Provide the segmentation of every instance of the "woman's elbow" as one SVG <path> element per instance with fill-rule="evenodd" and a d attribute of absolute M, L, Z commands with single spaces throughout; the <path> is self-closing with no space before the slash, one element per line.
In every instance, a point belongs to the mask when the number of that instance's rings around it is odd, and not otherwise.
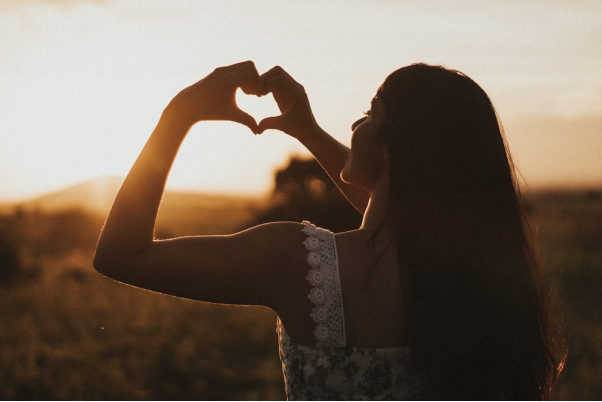
<path fill-rule="evenodd" d="M 112 252 L 101 247 L 97 247 L 93 260 L 93 266 L 97 272 L 109 277 L 114 278 L 118 275 L 118 267 L 122 265 L 119 260 L 120 260 L 116 254 L 117 253 Z"/>
<path fill-rule="evenodd" d="M 138 271 L 137 267 L 144 266 L 149 262 L 145 252 L 133 252 L 129 249 L 125 249 L 121 247 L 117 247 L 111 244 L 98 243 L 93 260 L 93 265 L 96 271 L 106 276 L 121 282 L 128 282 L 133 274 Z"/>

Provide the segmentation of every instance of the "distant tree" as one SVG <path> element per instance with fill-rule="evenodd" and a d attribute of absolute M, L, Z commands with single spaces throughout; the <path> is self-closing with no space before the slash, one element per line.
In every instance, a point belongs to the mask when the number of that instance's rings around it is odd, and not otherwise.
<path fill-rule="evenodd" d="M 293 157 L 289 161 L 288 166 L 276 172 L 275 177 L 275 185 L 270 206 L 257 214 L 253 223 L 256 224 L 274 221 L 299 221 L 307 220 L 317 225 L 331 230 L 335 232 L 357 229 L 361 223 L 362 215 L 348 202 L 315 159 L 304 159 Z"/>

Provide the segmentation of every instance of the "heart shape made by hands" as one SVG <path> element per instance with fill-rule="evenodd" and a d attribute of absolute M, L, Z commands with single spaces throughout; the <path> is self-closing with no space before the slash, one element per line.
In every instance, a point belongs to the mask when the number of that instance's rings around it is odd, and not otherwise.
<path fill-rule="evenodd" d="M 239 109 L 249 114 L 256 120 L 257 124 L 267 117 L 279 116 L 281 113 L 272 94 L 269 93 L 261 97 L 246 94 L 239 88 L 236 93 L 236 103 Z"/>

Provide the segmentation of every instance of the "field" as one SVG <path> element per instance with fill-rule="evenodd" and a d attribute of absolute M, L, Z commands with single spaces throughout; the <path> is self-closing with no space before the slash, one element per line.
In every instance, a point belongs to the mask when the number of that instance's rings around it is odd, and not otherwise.
<path fill-rule="evenodd" d="M 568 353 L 565 367 L 554 393 L 555 400 L 602 400 L 602 322 L 602 232 L 602 191 L 596 189 L 590 191 L 548 191 L 531 194 L 527 203 L 530 223 L 535 233 L 536 242 L 541 256 L 556 291 L 555 307 L 558 312 L 565 335 L 568 340 Z"/>
<path fill-rule="evenodd" d="M 94 246 L 102 223 L 103 217 L 76 210 L 48 213 L 12 209 L 0 217 L 0 345 L 0 399 L 96 400 L 183 399 L 224 400 L 285 399 L 275 331 L 275 313 L 265 308 L 210 305 L 155 294 L 116 283 L 96 273 L 91 265 Z M 554 394 L 556 400 L 602 400 L 602 291 L 602 191 L 549 191 L 529 194 L 527 201 L 530 222 L 535 232 L 538 246 L 557 291 L 556 308 L 562 313 L 565 331 L 569 336 L 569 353 L 566 366 Z M 223 200 L 199 206 L 194 214 L 185 213 L 188 209 L 163 209 L 157 233 L 161 237 L 195 233 L 225 233 L 235 231 L 251 219 L 257 205 L 243 201 L 228 203 Z"/>

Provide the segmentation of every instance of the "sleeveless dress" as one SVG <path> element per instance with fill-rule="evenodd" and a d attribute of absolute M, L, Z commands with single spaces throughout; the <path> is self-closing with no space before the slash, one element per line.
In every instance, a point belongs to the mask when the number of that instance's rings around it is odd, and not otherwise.
<path fill-rule="evenodd" d="M 308 252 L 307 261 L 310 269 L 307 278 L 312 287 L 308 296 L 315 306 L 311 314 L 316 326 L 314 333 L 316 340 L 316 346 L 300 345 L 291 340 L 279 318 L 277 322 L 278 340 L 287 396 L 288 400 L 398 400 L 419 398 L 421 390 L 420 382 L 411 364 L 409 348 L 356 348 L 346 346 L 343 303 L 335 238 L 333 233 L 304 221 L 305 226 L 303 230 L 307 237 L 304 243 Z"/>

